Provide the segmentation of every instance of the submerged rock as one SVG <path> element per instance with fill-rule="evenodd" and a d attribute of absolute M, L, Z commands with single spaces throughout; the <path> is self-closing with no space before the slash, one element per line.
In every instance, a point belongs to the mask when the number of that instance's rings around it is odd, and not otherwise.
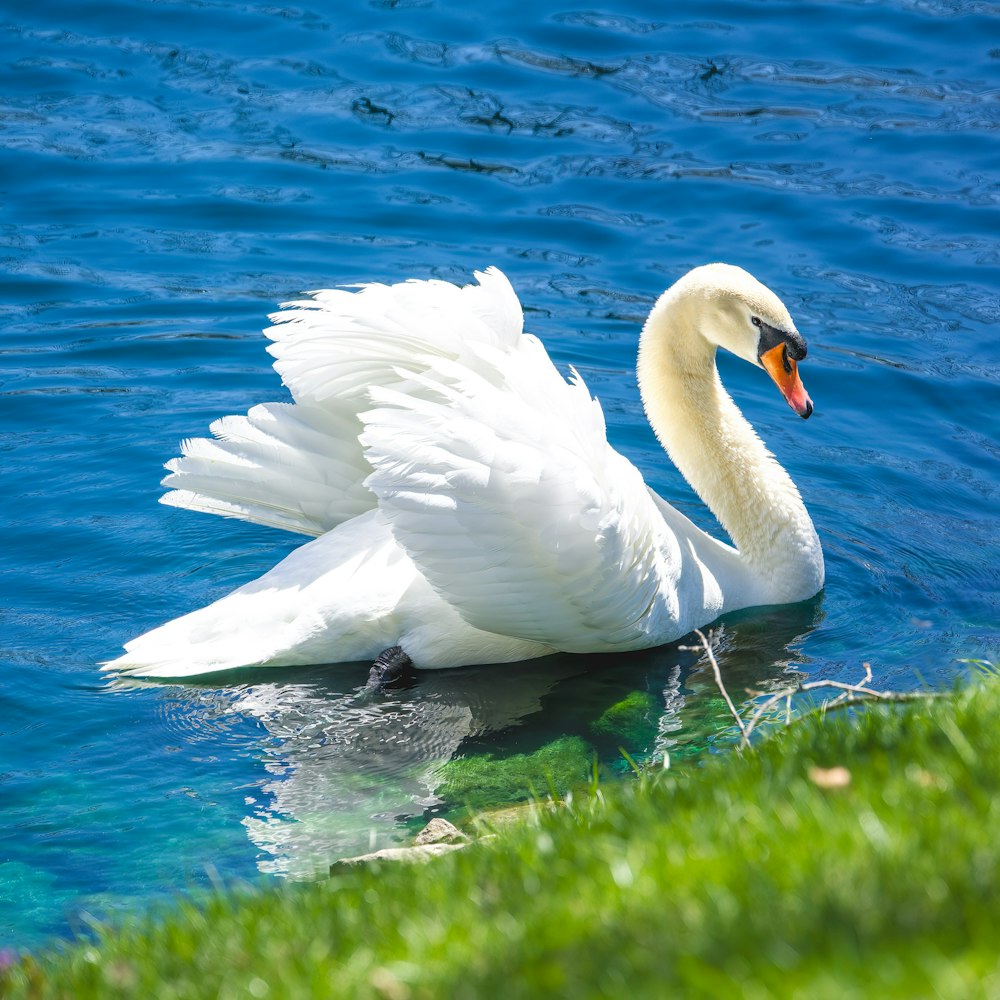
<path fill-rule="evenodd" d="M 415 838 L 415 844 L 419 846 L 439 843 L 452 844 L 464 844 L 469 842 L 469 837 L 450 822 L 442 818 L 437 817 L 432 819 Z"/>
<path fill-rule="evenodd" d="M 441 782 L 434 792 L 449 804 L 462 805 L 473 811 L 487 810 L 521 801 L 533 795 L 545 795 L 554 790 L 558 795 L 587 782 L 592 772 L 593 748 L 578 736 L 564 736 L 541 747 L 532 753 L 498 757 L 488 753 L 449 760 L 440 770 Z"/>
<path fill-rule="evenodd" d="M 469 837 L 448 821 L 440 818 L 433 818 L 417 836 L 413 846 L 386 848 L 355 857 L 337 860 L 330 865 L 329 873 L 333 875 L 361 865 L 377 862 L 401 862 L 405 863 L 422 862 L 451 852 L 466 846 L 471 842 Z"/>
<path fill-rule="evenodd" d="M 662 705 L 650 692 L 636 690 L 605 710 L 600 717 L 593 722 L 590 727 L 595 736 L 605 740 L 612 740 L 631 751 L 644 750 L 651 746 L 657 734 Z"/>
<path fill-rule="evenodd" d="M 351 858 L 337 860 L 330 865 L 329 871 L 331 875 L 359 866 L 375 862 L 422 862 L 463 848 L 466 843 L 434 843 L 407 847 L 388 848 Z"/>

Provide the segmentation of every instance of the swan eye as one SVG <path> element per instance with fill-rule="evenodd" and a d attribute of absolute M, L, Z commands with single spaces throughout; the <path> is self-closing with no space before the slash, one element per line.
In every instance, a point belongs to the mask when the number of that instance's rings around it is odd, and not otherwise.
<path fill-rule="evenodd" d="M 795 361 L 800 361 L 806 357 L 807 350 L 805 341 L 795 329 L 782 329 L 771 325 L 756 316 L 751 316 L 751 322 L 759 331 L 757 351 L 758 360 L 766 353 L 777 348 L 780 344 L 783 348 L 781 357 L 786 373 L 790 373 L 790 365 Z"/>

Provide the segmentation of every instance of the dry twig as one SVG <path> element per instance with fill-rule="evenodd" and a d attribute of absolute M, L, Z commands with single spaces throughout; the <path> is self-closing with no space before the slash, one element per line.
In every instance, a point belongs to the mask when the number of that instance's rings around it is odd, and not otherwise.
<path fill-rule="evenodd" d="M 873 677 L 870 664 L 866 662 L 862 664 L 865 674 L 861 682 L 854 684 L 832 680 L 822 680 L 801 682 L 771 694 L 758 706 L 748 720 L 744 719 L 735 706 L 724 684 L 719 664 L 714 652 L 712 631 L 707 636 L 699 630 L 694 630 L 700 641 L 700 646 L 681 646 L 682 650 L 703 652 L 712 668 L 714 679 L 741 733 L 740 749 L 750 746 L 750 737 L 759 722 L 769 714 L 779 702 L 785 701 L 785 727 L 791 726 L 792 716 L 791 706 L 794 695 L 825 689 L 835 689 L 840 693 L 822 702 L 817 710 L 824 713 L 829 710 L 871 701 L 909 701 L 940 697 L 937 692 L 913 692 L 879 691 L 870 686 Z M 758 692 L 749 692 L 756 698 L 762 695 Z"/>
<path fill-rule="evenodd" d="M 714 653 L 712 639 L 714 634 L 710 631 L 708 637 L 698 629 L 694 631 L 701 641 L 701 647 L 704 651 L 712 668 L 716 683 L 724 699 L 740 730 L 742 737 L 741 747 L 747 745 L 749 733 L 743 720 L 736 708 L 723 682 L 719 665 Z M 681 647 L 683 649 L 696 650 L 700 647 Z"/>

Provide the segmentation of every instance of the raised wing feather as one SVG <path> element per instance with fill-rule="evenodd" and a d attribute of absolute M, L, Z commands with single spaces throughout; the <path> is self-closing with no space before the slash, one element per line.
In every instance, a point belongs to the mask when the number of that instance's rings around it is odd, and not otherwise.
<path fill-rule="evenodd" d="M 558 374 L 538 340 L 526 335 L 515 352 L 476 347 L 477 364 L 466 367 L 443 361 L 422 374 L 408 373 L 421 387 L 420 395 L 384 389 L 372 390 L 375 409 L 363 414 L 365 456 L 375 470 L 367 480 L 400 543 L 437 592 L 476 628 L 543 642 L 568 652 L 648 646 L 650 630 L 661 632 L 678 619 L 676 584 L 682 555 L 637 470 L 608 445 L 602 411 L 576 374 L 570 384 Z"/>
<path fill-rule="evenodd" d="M 314 536 L 324 533 L 329 527 L 374 507 L 374 499 L 362 482 L 370 471 L 357 438 L 361 428 L 355 407 L 333 399 L 327 406 L 270 403 L 253 407 L 246 416 L 228 416 L 214 422 L 210 428 L 216 439 L 195 439 L 182 442 L 182 456 L 165 464 L 169 472 L 162 484 L 173 488 L 160 500 L 169 505 L 215 513 Z"/>
<path fill-rule="evenodd" d="M 399 386 L 398 367 L 417 373 L 442 358 L 469 364 L 475 344 L 505 349 L 515 349 L 522 331 L 523 317 L 517 297 L 505 276 L 494 267 L 475 274 L 480 284 L 460 287 L 441 280 L 409 281 L 390 286 L 375 284 L 361 286 L 358 292 L 337 289 L 314 292 L 312 299 L 285 304 L 283 311 L 272 316 L 273 326 L 264 332 L 275 342 L 268 349 L 275 359 L 274 366 L 297 402 L 323 403 L 333 397 L 367 402 L 367 391 L 373 386 Z"/>
<path fill-rule="evenodd" d="M 419 393 L 423 390 L 413 377 L 442 360 L 474 365 L 476 345 L 507 351 L 516 348 L 524 321 L 518 300 L 504 274 L 492 268 L 476 274 L 479 284 L 461 287 L 442 281 L 412 281 L 391 285 L 365 285 L 359 291 L 329 290 L 315 292 L 310 299 L 285 304 L 266 333 L 274 342 L 268 349 L 295 403 L 257 405 L 245 416 L 226 416 L 210 426 L 215 439 L 185 440 L 180 457 L 169 461 L 164 485 L 173 488 L 161 499 L 166 504 L 229 516 L 315 536 L 375 506 L 375 498 L 363 483 L 371 470 L 359 442 L 359 410 L 368 408 L 372 386 Z"/>

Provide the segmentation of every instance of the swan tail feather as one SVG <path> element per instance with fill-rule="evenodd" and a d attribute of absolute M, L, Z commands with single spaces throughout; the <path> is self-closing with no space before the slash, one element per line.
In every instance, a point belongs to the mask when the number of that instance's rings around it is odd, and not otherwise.
<path fill-rule="evenodd" d="M 398 610 L 415 578 L 415 572 L 375 510 L 296 548 L 268 572 L 206 606 L 168 622 L 126 643 L 124 653 L 101 668 L 129 677 L 166 678 L 191 677 L 248 667 L 294 665 L 370 660 L 400 639 Z"/>

